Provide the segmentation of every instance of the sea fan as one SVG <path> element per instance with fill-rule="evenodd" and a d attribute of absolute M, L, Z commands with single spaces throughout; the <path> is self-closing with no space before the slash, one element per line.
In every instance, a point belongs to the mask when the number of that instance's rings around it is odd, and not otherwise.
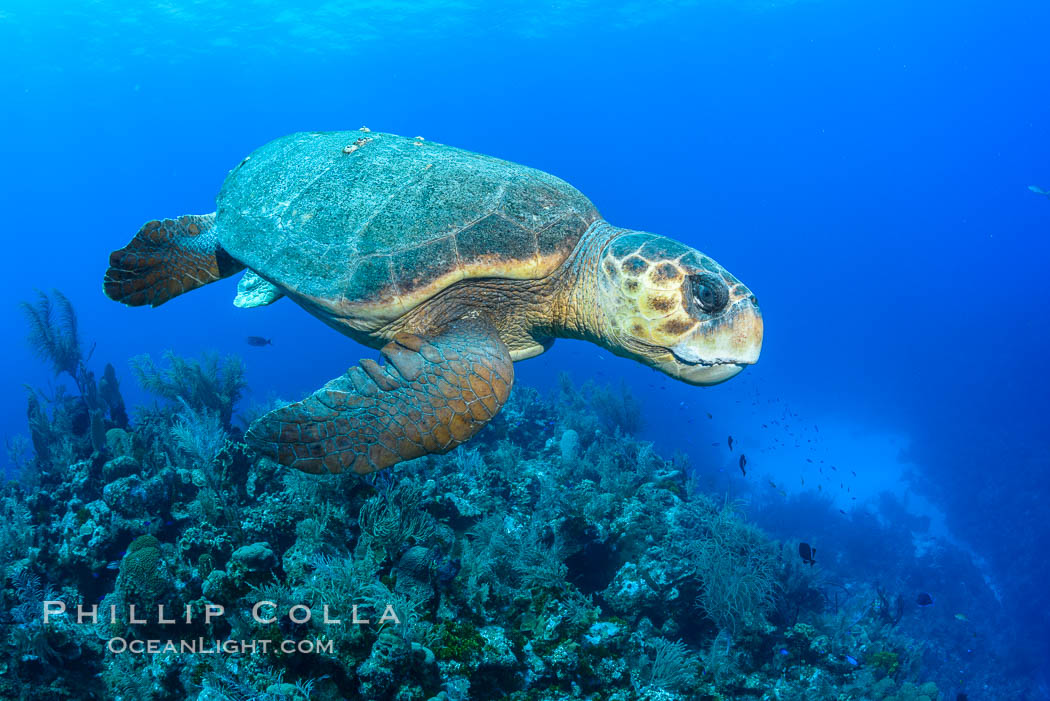
<path fill-rule="evenodd" d="M 661 638 L 654 640 L 655 656 L 650 667 L 648 685 L 654 687 L 670 691 L 677 691 L 686 689 L 695 685 L 697 680 L 696 670 L 698 666 L 698 661 L 695 656 L 689 653 L 689 649 L 682 641 L 670 642 Z"/>
<path fill-rule="evenodd" d="M 154 394 L 174 402 L 182 401 L 193 407 L 195 411 L 207 410 L 218 414 L 224 427 L 229 427 L 234 406 L 246 389 L 243 361 L 234 355 L 223 358 L 214 353 L 203 353 L 199 360 L 183 358 L 170 351 L 166 351 L 163 357 L 170 364 L 168 368 L 159 367 L 149 355 L 135 356 L 131 361 L 132 369 L 143 388 Z"/>
<path fill-rule="evenodd" d="M 52 365 L 56 376 L 65 371 L 76 381 L 82 357 L 77 318 L 71 302 L 59 290 L 52 290 L 53 299 L 43 292 L 38 292 L 37 303 L 22 302 L 21 306 L 29 324 L 29 343 L 37 354 Z"/>

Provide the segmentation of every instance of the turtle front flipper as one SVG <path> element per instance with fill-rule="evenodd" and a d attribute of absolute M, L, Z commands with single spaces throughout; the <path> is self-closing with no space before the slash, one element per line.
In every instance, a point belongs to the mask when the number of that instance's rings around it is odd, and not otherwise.
<path fill-rule="evenodd" d="M 203 215 L 185 215 L 176 219 L 154 220 L 144 225 L 128 245 L 112 253 L 104 279 L 104 291 L 110 298 L 130 306 L 159 305 L 178 295 L 231 275 L 244 268 L 243 264 L 233 259 L 221 246 L 215 229 L 215 213 Z"/>
<path fill-rule="evenodd" d="M 509 352 L 489 321 L 476 316 L 459 320 L 425 338 L 410 334 L 399 334 L 381 350 L 385 367 L 367 358 L 304 400 L 271 412 L 254 422 L 245 437 L 252 449 L 281 463 L 310 473 L 339 472 L 349 469 L 364 475 L 425 454 L 445 453 L 471 438 L 500 410 L 510 394 L 514 373 Z"/>

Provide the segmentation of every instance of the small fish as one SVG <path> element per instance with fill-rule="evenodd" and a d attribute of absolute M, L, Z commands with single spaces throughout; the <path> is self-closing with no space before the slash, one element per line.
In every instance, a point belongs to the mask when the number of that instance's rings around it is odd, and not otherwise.
<path fill-rule="evenodd" d="M 934 601 L 931 595 L 925 592 L 922 592 L 917 595 L 916 602 L 919 606 L 924 607 L 932 605 Z"/>
<path fill-rule="evenodd" d="M 1044 196 L 1050 198 L 1050 191 L 1044 190 L 1037 186 L 1033 185 L 1029 185 L 1028 190 L 1036 194 Z"/>
<path fill-rule="evenodd" d="M 841 509 L 839 509 L 839 513 L 844 514 L 842 515 L 847 515 L 847 513 L 845 510 Z"/>
<path fill-rule="evenodd" d="M 740 469 L 744 476 L 746 476 L 746 470 L 747 460 L 745 455 L 742 453 L 738 461 Z"/>
<path fill-rule="evenodd" d="M 713 419 L 713 415 L 709 412 L 706 413 L 708 419 Z"/>
<path fill-rule="evenodd" d="M 809 564 L 811 567 L 815 562 L 815 557 L 816 549 L 811 547 L 808 543 L 802 542 L 799 544 L 798 551 L 800 556 L 805 564 Z"/>
<path fill-rule="evenodd" d="M 813 463 L 813 460 L 809 458 L 807 458 L 807 462 L 809 463 Z"/>
<path fill-rule="evenodd" d="M 731 434 L 728 438 L 728 447 L 732 452 L 734 440 Z"/>
<path fill-rule="evenodd" d="M 853 666 L 858 666 L 859 664 L 857 660 L 853 657 L 849 655 L 845 655 L 845 658 L 848 663 Z"/>
<path fill-rule="evenodd" d="M 269 345 L 272 345 L 272 341 L 273 340 L 258 336 L 247 336 L 246 339 L 247 344 L 251 346 L 257 347 L 261 347 Z"/>
<path fill-rule="evenodd" d="M 956 619 L 964 622 L 968 622 L 969 619 L 964 614 L 960 613 L 956 613 L 955 616 Z"/>
<path fill-rule="evenodd" d="M 783 656 L 787 656 L 790 654 L 788 650 L 784 648 L 780 648 L 779 654 Z"/>
<path fill-rule="evenodd" d="M 956 701 L 968 701 L 968 697 L 966 693 L 960 692 L 959 692 L 956 697 Z"/>
<path fill-rule="evenodd" d="M 830 466 L 832 470 L 837 472 L 837 467 L 833 465 Z"/>
<path fill-rule="evenodd" d="M 768 480 L 768 484 L 774 489 L 777 489 L 777 485 L 772 480 Z"/>
<path fill-rule="evenodd" d="M 118 561 L 111 561 L 106 565 L 106 569 L 111 570 L 118 570 L 119 568 L 120 562 Z"/>

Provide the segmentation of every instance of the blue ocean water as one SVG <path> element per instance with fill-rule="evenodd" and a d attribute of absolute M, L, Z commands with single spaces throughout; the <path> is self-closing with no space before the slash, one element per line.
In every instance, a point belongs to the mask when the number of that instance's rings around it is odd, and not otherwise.
<path fill-rule="evenodd" d="M 300 398 L 372 352 L 344 339 L 289 302 L 249 311 L 233 308 L 234 280 L 213 284 L 155 310 L 127 309 L 104 298 L 101 282 L 108 256 L 149 219 L 212 211 L 223 178 L 247 153 L 269 140 L 294 131 L 369 128 L 432 140 L 538 167 L 575 184 L 613 224 L 674 236 L 714 257 L 758 294 L 767 327 L 762 360 L 737 378 L 713 389 L 689 387 L 582 342 L 558 341 L 546 355 L 516 365 L 517 384 L 553 389 L 559 374 L 628 386 L 643 405 L 644 435 L 664 455 L 681 450 L 713 488 L 753 501 L 755 519 L 777 535 L 823 542 L 855 567 L 874 573 L 943 537 L 969 552 L 997 597 L 994 611 L 953 592 L 952 613 L 1005 624 L 1002 640 L 976 640 L 966 651 L 975 670 L 992 658 L 1041 699 L 1050 678 L 1050 569 L 1045 562 L 1050 494 L 1050 383 L 1043 369 L 1050 347 L 1046 262 L 1050 253 L 1050 200 L 1027 187 L 1050 188 L 1050 6 L 1036 2 L 734 2 L 627 3 L 346 2 L 15 2 L 0 5 L 0 147 L 6 272 L 0 324 L 6 342 L 0 372 L 4 434 L 27 433 L 22 385 L 47 387 L 56 381 L 28 347 L 18 301 L 55 287 L 73 300 L 96 357 L 115 362 L 130 404 L 147 400 L 120 363 L 135 354 L 216 350 L 245 356 L 253 401 Z M 868 520 L 915 525 L 911 542 L 871 543 Z M 908 586 L 924 592 L 953 577 L 949 571 L 908 573 Z M 744 479 L 724 445 L 729 434 L 749 456 L 749 477 Z M 248 347 L 249 334 L 273 338 L 272 347 Z M 960 690 L 971 671 L 957 669 Z"/>

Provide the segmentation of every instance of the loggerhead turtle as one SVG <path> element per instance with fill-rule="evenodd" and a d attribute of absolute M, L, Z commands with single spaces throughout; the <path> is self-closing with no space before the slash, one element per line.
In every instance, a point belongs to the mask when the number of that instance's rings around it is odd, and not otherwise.
<path fill-rule="evenodd" d="M 127 246 L 111 254 L 103 286 L 108 297 L 129 305 L 159 305 L 180 294 L 246 269 L 234 303 L 242 307 L 265 306 L 285 295 L 346 336 L 380 350 L 385 365 L 366 359 L 304 400 L 270 412 L 251 424 L 246 440 L 259 453 L 306 472 L 373 472 L 428 453 L 444 453 L 473 437 L 506 403 L 513 381 L 512 362 L 542 354 L 557 337 L 585 339 L 695 385 L 712 385 L 728 379 L 759 358 L 763 327 L 758 305 L 750 290 L 710 258 L 688 246 L 659 235 L 618 228 L 604 221 L 588 198 L 562 180 L 535 169 L 427 141 L 363 130 L 356 132 L 314 132 L 289 135 L 266 144 L 247 157 L 228 175 L 218 196 L 216 213 L 147 222 Z"/>

